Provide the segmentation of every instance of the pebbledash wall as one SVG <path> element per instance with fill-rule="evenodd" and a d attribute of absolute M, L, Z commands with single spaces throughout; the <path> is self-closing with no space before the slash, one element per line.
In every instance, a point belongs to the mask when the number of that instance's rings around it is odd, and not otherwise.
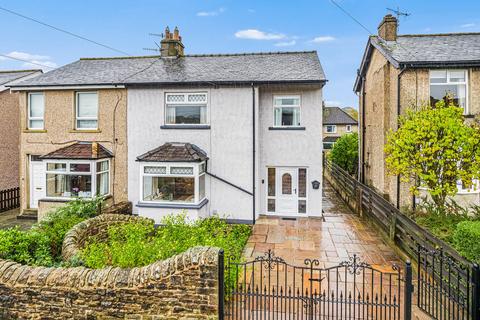
<path fill-rule="evenodd" d="M 26 266 L 10 261 L 0 260 L 0 319 L 7 319 L 135 319 L 218 319 L 218 262 L 219 248 L 195 247 L 177 256 L 140 268 L 125 269 L 112 267 L 95 270 L 82 267 L 70 268 L 51 268 Z"/>

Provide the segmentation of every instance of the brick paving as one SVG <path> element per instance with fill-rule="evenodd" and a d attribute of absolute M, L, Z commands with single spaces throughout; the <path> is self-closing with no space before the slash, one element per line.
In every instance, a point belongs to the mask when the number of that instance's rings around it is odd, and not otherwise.
<path fill-rule="evenodd" d="M 303 266 L 305 259 L 318 259 L 320 263 L 319 267 L 329 267 L 337 265 L 355 254 L 362 260 L 377 268 L 387 271 L 391 270 L 392 264 L 400 264 L 400 261 L 391 248 L 377 235 L 375 230 L 364 222 L 348 208 L 331 187 L 328 181 L 324 181 L 323 209 L 325 214 L 324 219 L 318 218 L 298 218 L 293 221 L 280 218 L 263 216 L 258 219 L 244 251 L 245 257 L 249 260 L 262 255 L 270 249 L 274 251 L 275 255 L 282 258 L 289 264 Z"/>

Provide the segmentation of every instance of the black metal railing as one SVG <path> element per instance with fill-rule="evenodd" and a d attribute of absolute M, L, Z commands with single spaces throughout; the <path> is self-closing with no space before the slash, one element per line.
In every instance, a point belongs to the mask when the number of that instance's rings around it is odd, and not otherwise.
<path fill-rule="evenodd" d="M 392 243 L 417 263 L 417 290 L 415 295 L 417 306 L 434 319 L 480 319 L 480 273 L 478 265 L 471 262 L 459 255 L 457 251 L 422 227 L 369 187 L 359 182 L 340 167 L 327 160 L 324 164 L 326 178 L 330 180 L 333 187 L 349 204 L 353 210 L 362 215 L 366 216 L 377 225 L 384 234 L 388 236 Z"/>
<path fill-rule="evenodd" d="M 317 259 L 306 259 L 303 265 L 299 266 L 289 264 L 283 258 L 275 256 L 273 251 L 269 250 L 264 256 L 260 256 L 251 261 L 239 263 L 227 261 L 225 282 L 232 284 L 225 287 L 226 304 L 222 319 L 290 319 L 294 320 L 301 319 L 309 320 L 322 319 L 412 319 L 403 317 L 409 314 L 404 310 L 411 310 L 411 306 L 406 306 L 401 295 L 411 288 L 411 268 L 408 262 L 405 269 L 407 275 L 403 279 L 401 269 L 393 265 L 389 271 L 379 270 L 362 261 L 355 255 L 348 260 L 331 267 L 322 267 Z M 405 279 L 410 279 L 410 286 L 406 286 Z"/>
<path fill-rule="evenodd" d="M 0 212 L 2 212 L 14 209 L 19 207 L 20 205 L 20 189 L 18 186 L 17 188 L 13 188 L 2 190 L 0 190 Z"/>

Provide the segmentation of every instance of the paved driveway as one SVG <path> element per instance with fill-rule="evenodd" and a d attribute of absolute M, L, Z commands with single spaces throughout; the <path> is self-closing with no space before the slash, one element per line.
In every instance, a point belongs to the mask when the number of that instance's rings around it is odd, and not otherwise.
<path fill-rule="evenodd" d="M 300 266 L 304 264 L 305 259 L 318 259 L 321 267 L 329 267 L 337 265 L 341 262 L 347 260 L 355 254 L 362 260 L 374 266 L 389 270 L 393 263 L 399 264 L 399 260 L 391 248 L 378 236 L 373 228 L 365 223 L 346 206 L 331 187 L 328 182 L 324 180 L 324 191 L 323 206 L 325 214 L 325 221 L 320 218 L 298 218 L 294 221 L 275 217 L 261 217 L 253 228 L 253 232 L 248 242 L 244 253 L 247 259 L 252 259 L 263 254 L 270 249 L 274 251 L 275 255 L 281 257 L 288 263 Z"/>

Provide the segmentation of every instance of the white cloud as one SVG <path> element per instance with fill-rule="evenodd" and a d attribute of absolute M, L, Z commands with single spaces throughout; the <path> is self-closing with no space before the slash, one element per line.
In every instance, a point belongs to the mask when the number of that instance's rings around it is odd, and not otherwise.
<path fill-rule="evenodd" d="M 283 34 L 279 33 L 270 33 L 262 31 L 255 29 L 248 29 L 244 30 L 240 30 L 235 33 L 235 37 L 243 39 L 264 40 L 279 40 L 284 39 L 287 37 Z"/>
<path fill-rule="evenodd" d="M 5 55 L 7 56 L 24 61 L 22 67 L 27 68 L 38 68 L 42 65 L 48 67 L 45 69 L 52 69 L 58 67 L 56 63 L 51 60 L 51 57 L 44 55 L 32 54 L 24 52 L 13 51 Z M 0 57 L 0 60 L 8 60 L 8 58 L 4 57 Z"/>
<path fill-rule="evenodd" d="M 474 23 L 465 23 L 467 24 L 463 24 L 459 27 L 464 28 L 469 28 L 474 27 L 477 25 Z"/>
<path fill-rule="evenodd" d="M 329 42 L 335 40 L 335 38 L 331 36 L 319 36 L 309 41 L 312 43 L 320 43 Z"/>
<path fill-rule="evenodd" d="M 290 40 L 292 41 L 287 41 L 275 43 L 274 45 L 278 47 L 294 46 L 296 43 L 296 41 L 294 40 Z"/>
<path fill-rule="evenodd" d="M 225 8 L 219 8 L 218 10 L 212 11 L 203 11 L 197 12 L 197 14 L 196 15 L 200 17 L 206 17 L 217 16 L 222 13 L 225 12 Z"/>

